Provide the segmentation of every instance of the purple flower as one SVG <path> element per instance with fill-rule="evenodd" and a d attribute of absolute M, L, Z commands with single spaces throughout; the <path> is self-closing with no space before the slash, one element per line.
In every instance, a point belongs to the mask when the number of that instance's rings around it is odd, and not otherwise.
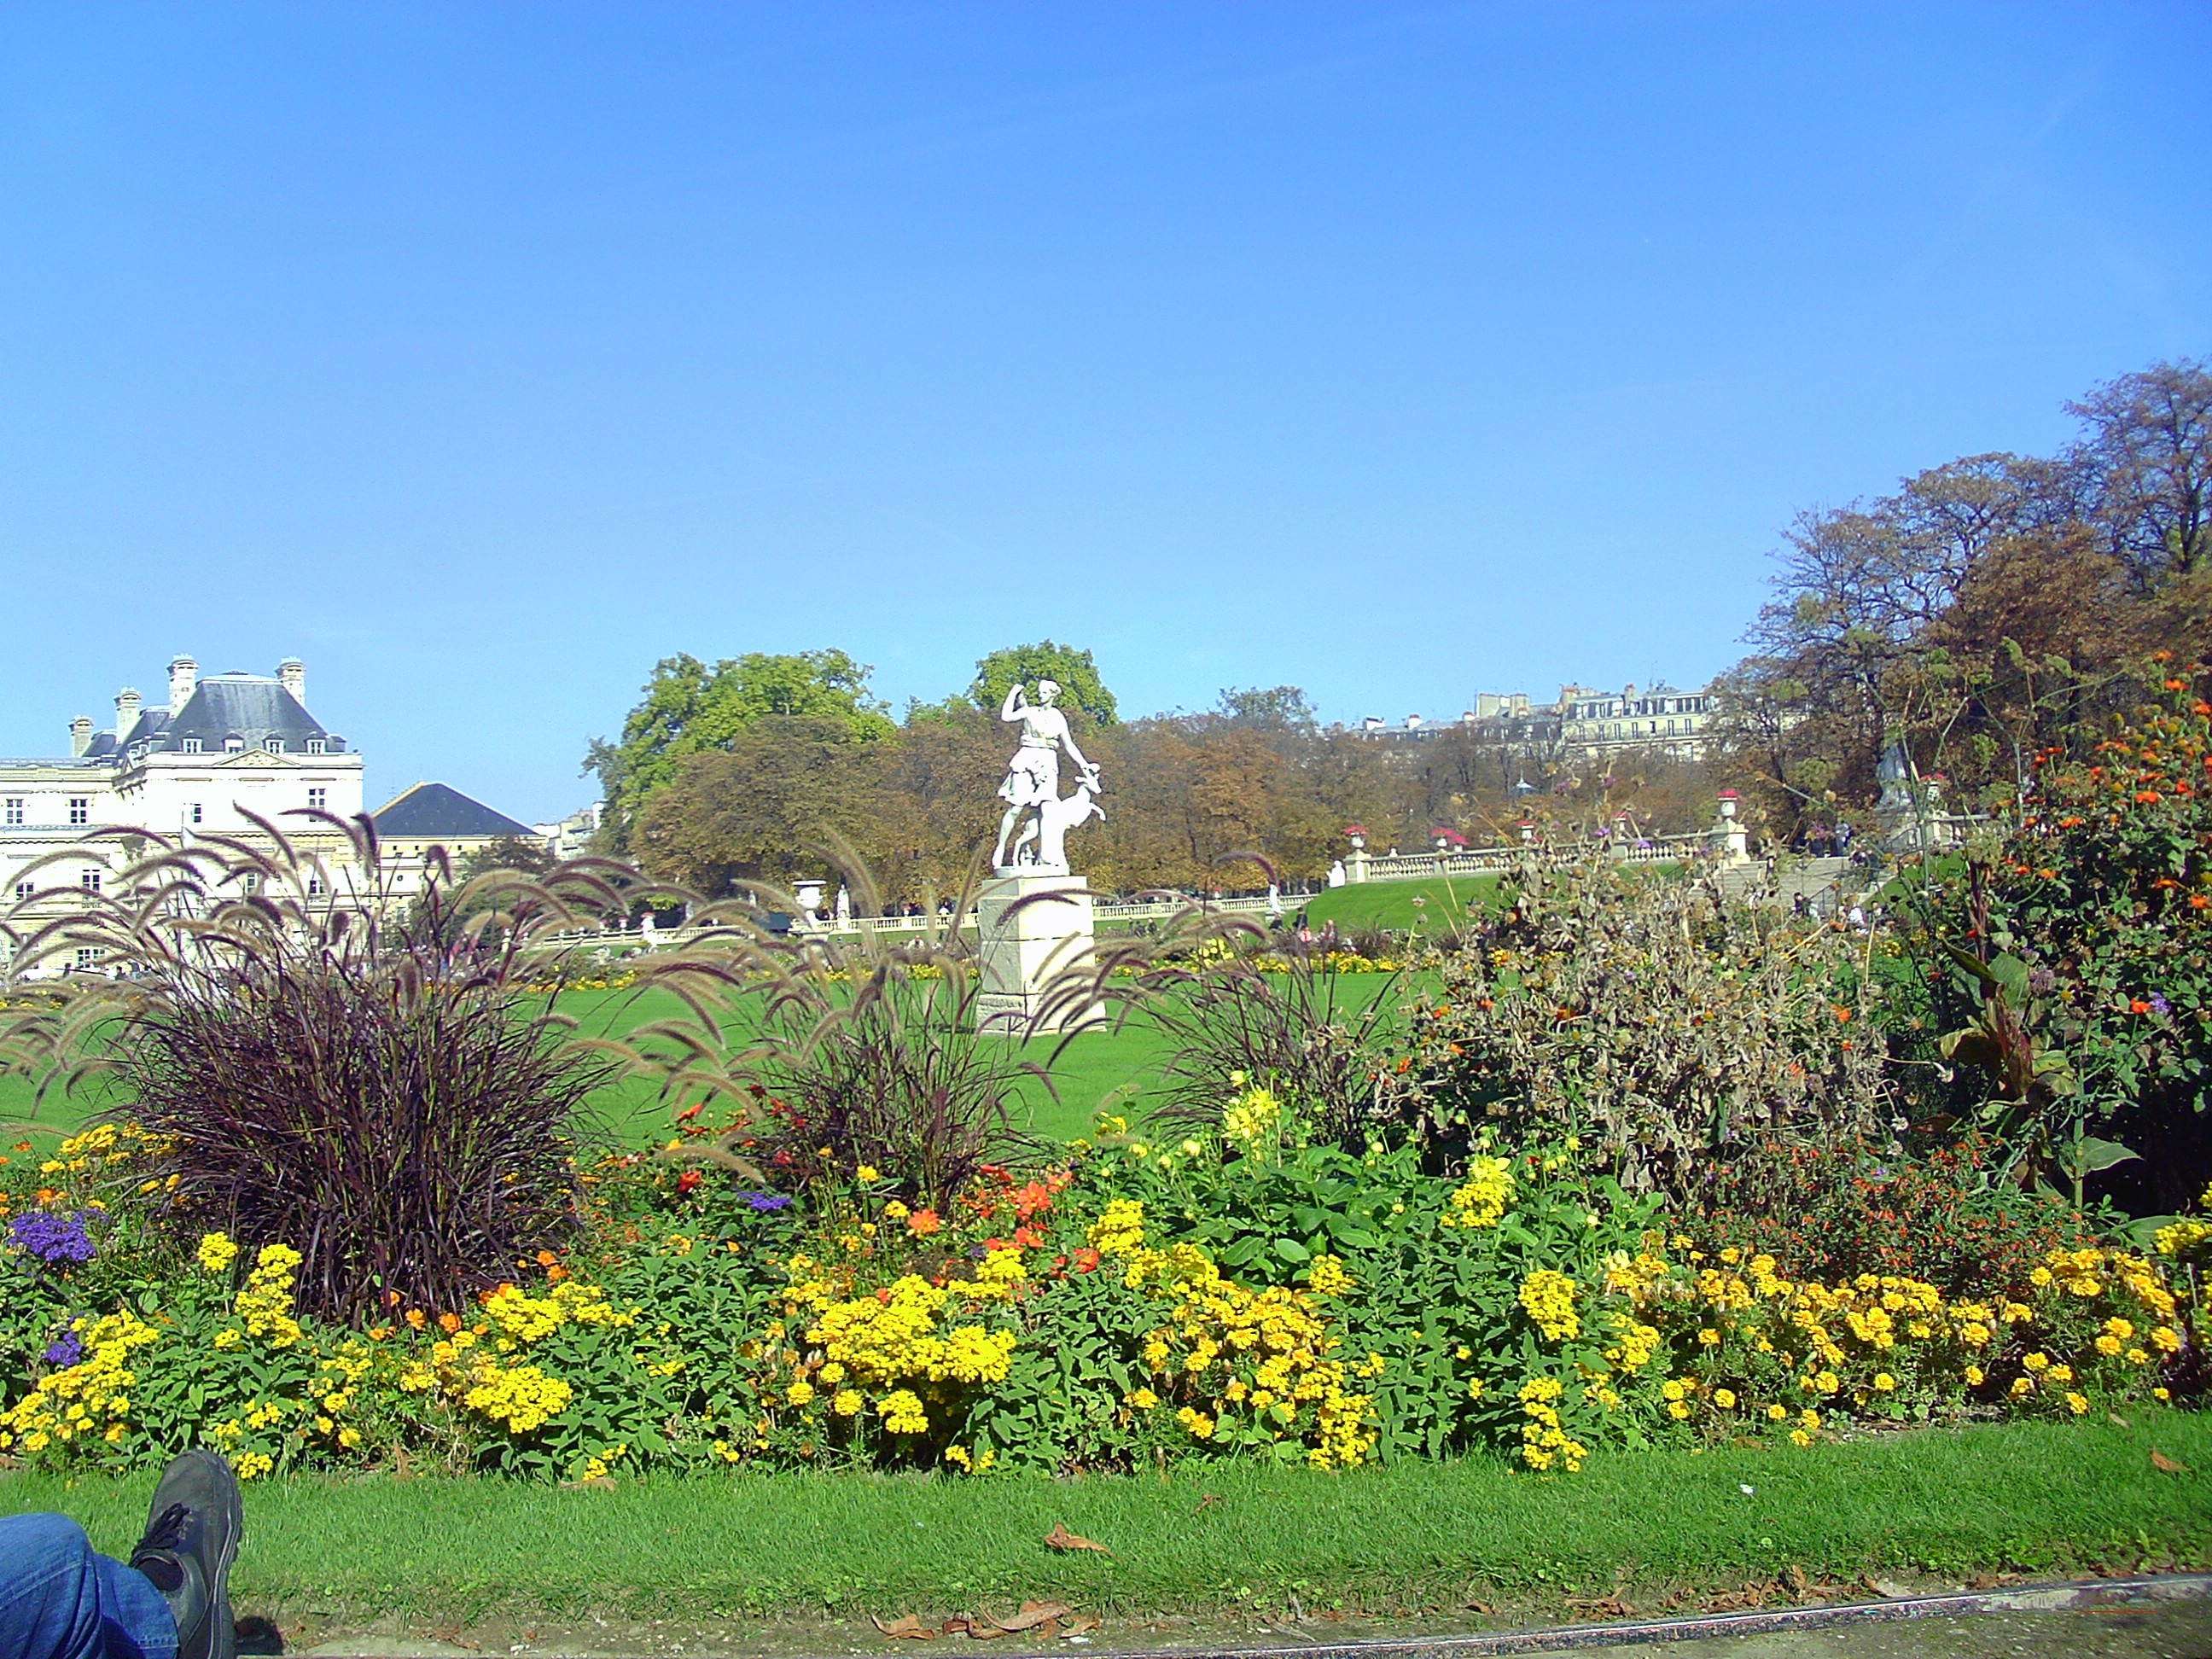
<path fill-rule="evenodd" d="M 765 1192 L 750 1192 L 738 1194 L 754 1212 L 764 1213 L 776 1212 L 788 1207 L 793 1201 L 788 1194 Z"/>
<path fill-rule="evenodd" d="M 90 1261 L 95 1254 L 95 1248 L 83 1224 L 89 1212 L 82 1211 L 65 1216 L 34 1210 L 14 1217 L 9 1223 L 9 1242 L 46 1264 Z"/>
<path fill-rule="evenodd" d="M 2151 1010 L 2156 1014 L 2162 1017 L 2171 1014 L 2172 1006 L 2162 994 L 2154 991 L 2148 999 Z"/>
<path fill-rule="evenodd" d="M 73 1366 L 81 1362 L 84 1355 L 83 1346 L 73 1329 L 64 1332 L 46 1348 L 44 1357 L 46 1362 L 58 1367 Z"/>

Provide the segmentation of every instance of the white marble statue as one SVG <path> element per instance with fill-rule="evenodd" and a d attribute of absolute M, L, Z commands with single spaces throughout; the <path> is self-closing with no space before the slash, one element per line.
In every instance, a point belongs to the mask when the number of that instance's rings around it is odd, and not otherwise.
<path fill-rule="evenodd" d="M 1060 687 L 1051 679 L 1042 679 L 1032 702 L 1018 681 L 1009 688 L 999 718 L 1022 726 L 1019 744 L 997 794 L 1006 803 L 993 859 L 994 867 L 1008 871 L 1023 865 L 1066 869 L 1064 836 L 1068 829 L 1103 812 L 1095 804 L 1100 784 L 1097 769 L 1082 754 L 1073 736 L 1065 714 L 1056 707 Z M 1062 749 L 1082 772 L 1084 781 L 1074 793 L 1063 799 L 1059 793 L 1059 756 Z M 1025 818 L 1029 822 L 1018 836 L 1015 830 Z"/>
<path fill-rule="evenodd" d="M 1103 820 L 1105 813 L 1095 802 L 1099 788 L 1097 768 L 1086 763 L 1082 769 L 1082 778 L 1076 789 L 1066 797 L 1051 799 L 1039 804 L 1034 820 L 1018 834 L 1010 854 L 1015 867 L 1024 864 L 1024 847 L 1034 844 L 1030 862 L 1040 867 L 1066 869 L 1065 836 L 1067 830 L 1095 817 Z"/>

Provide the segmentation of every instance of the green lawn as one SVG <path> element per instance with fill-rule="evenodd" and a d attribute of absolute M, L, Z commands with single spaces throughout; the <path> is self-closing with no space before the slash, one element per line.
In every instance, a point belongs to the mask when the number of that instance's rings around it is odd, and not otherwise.
<path fill-rule="evenodd" d="M 1341 932 L 1379 927 L 1406 933 L 1417 927 L 1425 937 L 1447 933 L 1468 918 L 1470 904 L 1489 908 L 1495 907 L 1502 878 L 1493 875 L 1457 879 L 1373 882 L 1334 889 L 1304 902 L 1304 908 L 1313 927 L 1334 920 Z"/>
<path fill-rule="evenodd" d="M 1048 1139 L 1064 1140 L 1089 1133 L 1096 1110 L 1111 1097 L 1116 1110 L 1134 1119 L 1144 1115 L 1167 1054 L 1167 1040 L 1155 1023 L 1138 1013 L 1113 1030 L 1079 1034 L 1054 1059 L 1057 1039 L 1038 1039 L 1024 1045 L 1024 1058 L 1042 1067 L 1049 1064 L 1049 1081 L 1031 1075 L 1020 1080 L 1016 1127 Z M 665 991 L 608 990 L 562 992 L 557 1006 L 577 1019 L 581 1035 L 619 1036 L 653 1020 L 675 1017 L 685 1012 L 679 1000 Z M 624 1145 L 647 1146 L 667 1136 L 672 1110 L 684 1103 L 665 1102 L 645 1082 L 631 1080 L 613 1084 L 593 1096 L 592 1105 L 605 1132 Z M 72 1131 L 106 1103 L 104 1089 L 65 1097 L 56 1091 L 40 1107 L 27 1079 L 0 1077 L 0 1121 L 34 1121 L 57 1137 Z M 1348 978 L 1349 1003 L 1361 994 L 1375 996 L 1400 983 L 1378 975 Z"/>
<path fill-rule="evenodd" d="M 1866 1573 L 1957 1580 L 1981 1571 L 2042 1574 L 2212 1563 L 2212 1418 L 2157 1410 L 2132 1419 L 1928 1430 L 1815 1448 L 1599 1455 L 1579 1476 L 1533 1476 L 1487 1459 L 1330 1473 L 1243 1462 L 1088 1480 L 735 1474 L 626 1480 L 609 1490 L 571 1490 L 483 1479 L 298 1478 L 248 1490 L 248 1541 L 234 1580 L 241 1614 L 318 1609 L 459 1622 L 509 1611 L 649 1611 L 655 1615 L 846 1612 L 931 1615 L 1051 1595 L 1108 1615 L 1242 1606 L 1462 1609 L 1473 1598 L 1528 1607 L 1582 1595 L 1658 1594 L 1788 1577 L 1855 1581 Z M 102 1548 L 124 1552 L 141 1527 L 153 1476 L 71 1480 L 19 1473 L 0 1476 L 0 1514 L 58 1508 L 79 1517 Z M 1042 1540 L 1058 1524 L 1114 1552 L 1054 1553 Z M 2192 1472 L 2160 1473 L 2153 1449 Z"/>

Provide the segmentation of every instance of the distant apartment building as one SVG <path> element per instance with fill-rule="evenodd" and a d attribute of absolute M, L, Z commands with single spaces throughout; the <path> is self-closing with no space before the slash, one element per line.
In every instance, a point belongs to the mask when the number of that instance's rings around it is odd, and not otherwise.
<path fill-rule="evenodd" d="M 1354 730 L 1370 738 L 1401 741 L 1431 741 L 1447 732 L 1463 732 L 1485 747 L 1502 747 L 1547 760 L 1591 761 L 1623 750 L 1664 752 L 1686 760 L 1701 755 L 1715 700 L 1711 690 L 1686 690 L 1661 684 L 1640 691 L 1632 683 L 1616 693 L 1568 684 L 1554 703 L 1534 703 L 1526 693 L 1481 693 L 1456 720 L 1431 720 L 1416 713 L 1396 725 L 1376 715 L 1364 718 Z"/>

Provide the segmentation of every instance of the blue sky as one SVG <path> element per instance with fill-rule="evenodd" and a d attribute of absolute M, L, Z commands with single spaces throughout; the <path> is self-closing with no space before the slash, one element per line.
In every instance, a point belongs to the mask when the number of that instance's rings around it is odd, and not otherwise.
<path fill-rule="evenodd" d="M 656 658 L 843 647 L 896 705 L 962 687 L 983 651 L 1046 635 L 1091 647 L 1127 712 L 1207 706 L 1224 685 L 1302 684 L 1327 719 L 1454 714 L 1474 691 L 1705 678 L 1734 659 L 1792 513 L 1873 492 L 1954 454 L 2064 442 L 2064 399 L 2154 359 L 2212 349 L 2212 230 L 2196 88 L 2212 55 L 2212 8 L 2198 5 L 1361 4 L 0 6 L 0 550 L 9 604 L 0 752 L 51 752 L 126 683 L 155 695 L 180 650 L 213 671 L 307 660 L 312 707 L 367 752 L 373 797 L 438 778 L 526 818 L 580 805 L 584 738 L 615 731 Z"/>

